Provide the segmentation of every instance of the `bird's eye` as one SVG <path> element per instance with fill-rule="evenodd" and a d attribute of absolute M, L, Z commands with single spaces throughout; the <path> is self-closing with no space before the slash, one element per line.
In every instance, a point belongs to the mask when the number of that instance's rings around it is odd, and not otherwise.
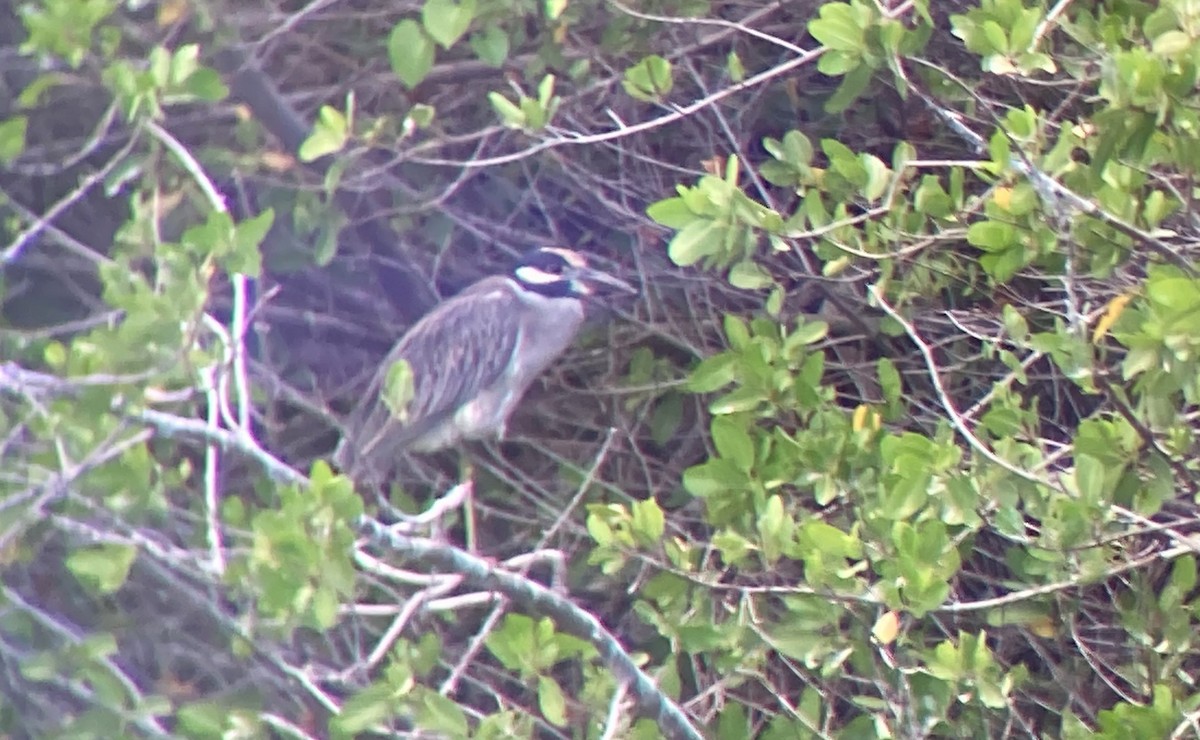
<path fill-rule="evenodd" d="M 556 275 L 562 274 L 563 270 L 563 262 L 556 260 L 547 263 L 543 268 L 545 272 Z"/>

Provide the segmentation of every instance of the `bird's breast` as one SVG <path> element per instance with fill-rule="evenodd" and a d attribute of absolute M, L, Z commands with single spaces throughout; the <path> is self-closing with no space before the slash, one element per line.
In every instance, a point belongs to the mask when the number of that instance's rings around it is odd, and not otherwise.
<path fill-rule="evenodd" d="M 584 318 L 582 306 L 578 299 L 550 298 L 542 296 L 523 297 L 519 310 L 521 314 L 520 331 L 507 372 L 493 384 L 455 412 L 455 425 L 465 437 L 479 437 L 489 435 L 500 431 L 532 382 L 555 360 L 566 350 L 574 338 Z"/>
<path fill-rule="evenodd" d="M 576 298 L 551 298 L 534 294 L 523 297 L 521 331 L 510 375 L 520 385 L 520 381 L 530 382 L 565 351 L 576 336 L 584 317 L 582 302 Z"/>

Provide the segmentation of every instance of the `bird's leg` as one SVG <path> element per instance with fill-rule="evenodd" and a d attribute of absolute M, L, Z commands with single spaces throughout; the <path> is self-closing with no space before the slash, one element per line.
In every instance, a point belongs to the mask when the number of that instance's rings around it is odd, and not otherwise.
<path fill-rule="evenodd" d="M 469 451 L 460 448 L 459 457 L 459 478 L 461 482 L 470 482 L 471 484 L 467 498 L 464 502 L 463 512 L 464 520 L 464 543 L 468 552 L 476 553 L 476 534 L 473 510 L 474 486 L 474 464 L 470 457 Z"/>

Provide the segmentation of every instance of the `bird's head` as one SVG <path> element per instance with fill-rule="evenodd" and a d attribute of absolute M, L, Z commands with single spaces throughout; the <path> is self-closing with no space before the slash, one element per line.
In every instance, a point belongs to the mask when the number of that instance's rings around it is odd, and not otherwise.
<path fill-rule="evenodd" d="M 553 247 L 541 247 L 526 253 L 514 268 L 513 276 L 524 288 L 549 297 L 583 297 L 614 292 L 636 293 L 635 289 L 624 281 L 589 266 L 585 257 L 580 253 L 570 249 Z"/>

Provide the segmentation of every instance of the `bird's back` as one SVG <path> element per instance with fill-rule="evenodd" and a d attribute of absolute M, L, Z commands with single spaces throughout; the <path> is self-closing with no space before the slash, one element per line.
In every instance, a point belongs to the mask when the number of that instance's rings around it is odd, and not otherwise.
<path fill-rule="evenodd" d="M 583 317 L 580 302 L 565 298 L 553 298 L 523 291 L 507 276 L 487 277 L 435 307 L 411 328 L 390 352 L 346 423 L 346 434 L 333 459 L 340 469 L 356 478 L 386 475 L 402 450 L 427 451 L 450 446 L 464 436 L 480 436 L 500 429 L 525 389 L 570 343 Z M 383 399 L 391 366 L 401 360 L 408 362 L 412 372 L 414 394 L 403 423 Z"/>

